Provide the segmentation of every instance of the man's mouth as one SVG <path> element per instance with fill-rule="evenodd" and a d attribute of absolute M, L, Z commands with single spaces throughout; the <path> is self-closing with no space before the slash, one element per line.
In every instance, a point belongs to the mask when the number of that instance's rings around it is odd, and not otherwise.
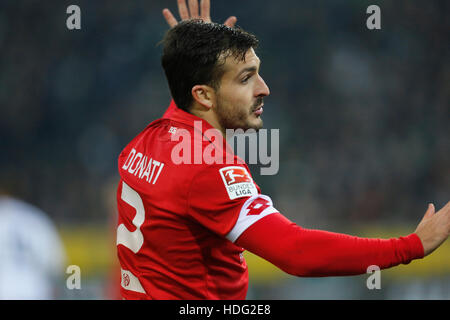
<path fill-rule="evenodd" d="M 258 116 L 260 116 L 263 112 L 263 105 L 265 104 L 261 104 L 258 108 L 255 109 L 253 113 Z"/>

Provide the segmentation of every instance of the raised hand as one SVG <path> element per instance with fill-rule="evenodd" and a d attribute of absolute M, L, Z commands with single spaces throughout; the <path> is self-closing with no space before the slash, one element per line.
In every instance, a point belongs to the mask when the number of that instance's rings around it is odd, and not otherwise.
<path fill-rule="evenodd" d="M 200 19 L 206 22 L 211 22 L 210 11 L 210 0 L 200 0 L 200 16 L 199 13 L 199 5 L 198 0 L 188 0 L 189 10 L 186 4 L 186 0 L 177 0 L 179 13 L 181 20 L 196 19 Z M 177 25 L 179 23 L 169 9 L 165 8 L 162 12 L 164 17 L 171 28 Z M 224 23 L 224 25 L 233 28 L 237 20 L 238 19 L 234 16 L 230 16 Z"/>
<path fill-rule="evenodd" d="M 415 232 L 419 237 L 421 239 L 424 250 L 425 256 L 431 253 L 445 241 L 449 237 L 450 233 L 450 202 L 448 202 L 442 209 L 435 213 L 435 209 L 433 204 L 429 204 L 428 209 L 424 216 L 422 220 L 419 224 Z"/>

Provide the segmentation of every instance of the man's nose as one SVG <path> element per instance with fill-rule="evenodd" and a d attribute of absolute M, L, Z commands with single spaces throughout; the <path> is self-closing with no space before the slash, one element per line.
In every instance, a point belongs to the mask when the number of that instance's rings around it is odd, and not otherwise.
<path fill-rule="evenodd" d="M 266 84 L 263 78 L 259 75 L 258 76 L 258 85 L 255 94 L 255 96 L 266 96 L 270 95 L 270 90 Z"/>

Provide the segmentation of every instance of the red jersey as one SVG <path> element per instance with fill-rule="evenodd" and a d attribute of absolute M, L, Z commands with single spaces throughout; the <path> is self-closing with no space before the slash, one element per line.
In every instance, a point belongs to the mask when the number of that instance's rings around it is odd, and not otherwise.
<path fill-rule="evenodd" d="M 124 298 L 131 299 L 245 299 L 248 286 L 248 271 L 243 255 L 243 249 L 233 243 L 243 232 L 258 220 L 277 211 L 273 206 L 270 198 L 261 194 L 260 189 L 253 180 L 246 164 L 228 150 L 224 139 L 224 148 L 208 134 L 213 127 L 207 122 L 178 108 L 173 103 L 164 117 L 151 123 L 136 137 L 132 140 L 119 156 L 118 166 L 121 179 L 117 190 L 118 212 L 117 247 L 121 270 L 121 291 Z M 215 151 L 214 159 L 223 159 L 209 164 L 197 156 L 211 150 Z M 193 161 L 175 162 L 176 155 L 188 160 L 190 150 Z M 181 142 L 190 147 L 179 153 Z M 175 140 L 174 135 L 181 134 L 182 139 Z M 234 163 L 229 165 L 230 154 Z"/>

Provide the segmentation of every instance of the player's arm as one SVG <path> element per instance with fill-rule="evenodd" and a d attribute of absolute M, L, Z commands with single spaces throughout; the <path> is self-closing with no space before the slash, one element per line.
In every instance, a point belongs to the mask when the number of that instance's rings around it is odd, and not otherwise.
<path fill-rule="evenodd" d="M 200 0 L 200 7 L 198 0 L 188 0 L 189 10 L 186 4 L 186 0 L 179 0 L 177 1 L 179 13 L 182 20 L 195 19 L 201 19 L 206 22 L 211 22 L 210 11 L 210 0 Z M 177 25 L 178 23 L 176 19 L 169 9 L 165 8 L 162 12 L 164 17 L 171 28 Z M 237 20 L 238 19 L 234 16 L 230 16 L 223 24 L 233 28 Z M 199 6 L 200 8 L 200 15 L 199 12 Z"/>
<path fill-rule="evenodd" d="M 235 243 L 253 253 L 269 261 L 289 274 L 300 276 L 330 276 L 353 275 L 366 273 L 369 265 L 376 265 L 381 269 L 392 267 L 399 264 L 408 264 L 411 260 L 421 258 L 429 254 L 448 238 L 450 230 L 450 202 L 435 214 L 433 205 L 430 205 L 424 217 L 413 234 L 404 237 L 388 239 L 369 239 L 318 230 L 305 229 L 290 221 L 279 213 L 272 213 L 258 220 L 240 234 Z"/>

